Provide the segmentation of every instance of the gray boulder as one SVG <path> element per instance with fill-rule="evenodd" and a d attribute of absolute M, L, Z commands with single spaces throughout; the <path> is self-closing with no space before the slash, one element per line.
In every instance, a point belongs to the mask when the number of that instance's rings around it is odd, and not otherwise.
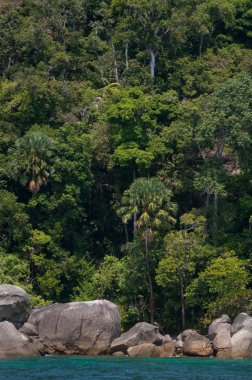
<path fill-rule="evenodd" d="M 122 334 L 119 338 L 115 339 L 112 343 L 110 352 L 113 354 L 114 352 L 121 351 L 127 353 L 128 348 L 135 346 L 142 345 L 140 344 L 150 343 L 156 345 L 162 345 L 164 338 L 159 332 L 158 328 L 151 324 L 144 322 L 139 322 L 128 331 Z"/>
<path fill-rule="evenodd" d="M 127 353 L 130 357 L 160 357 L 159 347 L 151 343 L 144 343 L 142 344 L 128 348 Z"/>
<path fill-rule="evenodd" d="M 216 353 L 216 356 L 224 358 L 225 357 L 229 357 L 231 352 L 231 322 L 230 318 L 226 315 L 221 315 L 223 316 L 217 319 L 216 319 L 210 324 L 208 332 L 208 336 L 209 338 L 212 342 L 213 348 Z"/>
<path fill-rule="evenodd" d="M 246 313 L 241 313 L 237 315 L 237 316 L 234 320 L 231 329 L 231 335 L 233 335 L 239 331 L 241 329 L 245 327 L 249 329 L 252 329 L 252 317 L 250 316 Z"/>
<path fill-rule="evenodd" d="M 184 355 L 191 356 L 200 356 L 204 357 L 209 356 L 212 354 L 212 347 L 211 343 L 209 339 L 199 334 L 198 333 L 197 331 L 193 330 L 186 330 L 180 334 L 177 339 L 177 343 L 178 342 L 181 344 L 182 341 L 182 351 Z"/>
<path fill-rule="evenodd" d="M 222 329 L 223 325 L 230 325 L 230 329 L 231 327 L 231 321 L 228 315 L 224 314 L 219 318 L 215 319 L 209 326 L 208 331 L 208 336 L 210 340 L 213 340 L 221 329 Z"/>
<path fill-rule="evenodd" d="M 252 318 L 246 313 L 240 313 L 235 319 L 232 325 L 231 331 L 232 335 L 231 339 L 232 351 L 232 358 L 252 358 Z"/>
<path fill-rule="evenodd" d="M 231 341 L 232 349 L 231 354 L 232 358 L 252 358 L 252 330 L 248 330 L 247 328 L 242 328 L 236 333 L 232 336 Z"/>
<path fill-rule="evenodd" d="M 34 356 L 42 356 L 44 347 L 40 342 L 30 339 L 18 331 L 13 324 L 7 321 L 3 321 L 5 322 L 0 322 L 0 358 L 11 358 L 27 356 L 27 357 Z"/>
<path fill-rule="evenodd" d="M 18 328 L 22 326 L 26 322 L 29 317 L 31 309 L 29 297 L 27 293 L 21 288 L 17 286 L 11 285 L 0 285 L 0 322 L 4 321 L 8 321 L 14 324 Z"/>
<path fill-rule="evenodd" d="M 118 309 L 116 305 L 106 300 L 98 300 L 86 302 L 77 302 L 62 304 L 54 304 L 36 309 L 32 312 L 28 321 L 34 328 L 34 332 L 42 339 L 48 353 L 62 353 L 69 354 L 96 355 L 105 354 L 109 352 L 111 341 L 120 335 L 120 319 Z"/>
<path fill-rule="evenodd" d="M 187 329 L 185 330 L 177 336 L 175 343 L 176 352 L 181 355 L 183 352 L 183 346 L 185 339 L 191 336 L 192 334 L 197 333 L 195 330 Z"/>

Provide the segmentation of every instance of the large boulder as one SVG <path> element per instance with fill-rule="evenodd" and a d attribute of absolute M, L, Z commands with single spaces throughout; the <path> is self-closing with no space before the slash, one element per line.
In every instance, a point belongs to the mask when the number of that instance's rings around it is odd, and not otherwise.
<path fill-rule="evenodd" d="M 113 341 L 111 345 L 111 353 L 115 352 L 120 351 L 127 353 L 128 348 L 135 346 L 142 345 L 140 344 L 150 343 L 156 345 L 162 345 L 164 338 L 159 332 L 158 328 L 151 324 L 144 322 L 139 322 L 128 331 L 124 333 L 118 338 Z"/>
<path fill-rule="evenodd" d="M 211 341 L 212 341 L 212 345 L 217 357 L 230 357 L 231 349 L 231 322 L 230 318 L 226 315 L 222 315 L 221 317 L 216 319 L 210 324 L 208 332 L 208 336 Z"/>
<path fill-rule="evenodd" d="M 34 325 L 34 332 L 42 339 L 48 353 L 58 353 L 88 355 L 108 354 L 111 341 L 120 335 L 120 319 L 118 309 L 116 305 L 106 300 L 95 300 L 97 301 L 77 302 L 62 304 L 54 304 L 36 309 L 32 312 L 28 321 L 30 331 L 31 329 L 30 325 Z"/>
<path fill-rule="evenodd" d="M 206 357 L 211 355 L 212 351 L 212 347 L 211 343 L 209 339 L 199 334 L 197 331 L 193 330 L 186 330 L 177 338 L 177 342 L 182 341 L 183 346 L 182 347 L 183 354 L 189 356 L 199 356 Z"/>
<path fill-rule="evenodd" d="M 130 357 L 160 357 L 159 347 L 151 343 L 144 343 L 142 344 L 128 348 L 127 353 Z"/>
<path fill-rule="evenodd" d="M 41 356 L 43 353 L 43 345 L 39 342 L 29 338 L 22 334 L 17 330 L 13 324 L 7 321 L 3 321 L 5 322 L 0 322 L 0 358 L 12 358 L 26 356 Z"/>
<path fill-rule="evenodd" d="M 233 335 L 243 328 L 245 328 L 252 329 L 252 317 L 248 315 L 249 314 L 243 312 L 243 313 L 238 314 L 236 318 L 234 320 L 231 329 L 231 335 Z"/>
<path fill-rule="evenodd" d="M 232 335 L 231 339 L 232 351 L 232 358 L 252 358 L 252 317 L 245 313 L 240 313 L 235 319 L 232 325 L 231 331 Z"/>
<path fill-rule="evenodd" d="M 247 328 L 242 328 L 236 333 L 232 336 L 231 341 L 232 348 L 232 352 L 231 354 L 232 358 L 252 358 L 252 330 L 248 330 Z"/>
<path fill-rule="evenodd" d="M 18 328 L 22 326 L 26 322 L 29 317 L 31 308 L 29 297 L 27 293 L 21 288 L 17 286 L 11 285 L 0 285 L 0 322 L 4 321 L 8 321 L 14 324 Z"/>
<path fill-rule="evenodd" d="M 231 321 L 228 315 L 224 314 L 219 318 L 215 319 L 209 326 L 208 331 L 208 336 L 210 340 L 213 340 L 222 328 L 224 326 L 228 324 L 230 327 L 231 329 Z"/>
<path fill-rule="evenodd" d="M 183 345 L 186 338 L 197 332 L 195 330 L 187 329 L 185 330 L 177 336 L 175 343 L 175 347 L 177 354 L 180 354 L 180 356 L 183 352 Z"/>

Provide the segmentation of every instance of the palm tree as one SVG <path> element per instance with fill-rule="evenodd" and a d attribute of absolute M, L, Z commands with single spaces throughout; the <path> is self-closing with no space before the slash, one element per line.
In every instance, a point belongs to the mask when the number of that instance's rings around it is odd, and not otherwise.
<path fill-rule="evenodd" d="M 14 178 L 19 180 L 22 185 L 27 186 L 30 192 L 34 195 L 38 193 L 42 185 L 47 185 L 47 181 L 50 174 L 49 165 L 49 160 L 52 154 L 52 150 L 54 143 L 53 139 L 41 132 L 28 132 L 21 138 L 17 140 L 13 148 L 9 149 L 10 157 L 10 166 L 11 174 Z"/>
<path fill-rule="evenodd" d="M 149 307 L 151 323 L 154 323 L 154 316 L 155 308 L 154 301 L 153 284 L 150 267 L 149 258 L 149 246 L 154 237 L 154 229 L 158 228 L 167 223 L 172 223 L 176 220 L 170 215 L 175 211 L 175 207 L 173 203 L 171 203 L 171 191 L 167 189 L 163 183 L 158 178 L 152 177 L 154 178 L 140 178 L 135 180 L 130 187 L 124 194 L 122 200 L 122 206 L 118 211 L 118 215 L 122 217 L 122 221 L 126 224 L 136 216 L 136 223 L 138 230 L 142 232 L 142 236 L 144 240 L 145 264 L 150 295 L 149 303 Z"/>

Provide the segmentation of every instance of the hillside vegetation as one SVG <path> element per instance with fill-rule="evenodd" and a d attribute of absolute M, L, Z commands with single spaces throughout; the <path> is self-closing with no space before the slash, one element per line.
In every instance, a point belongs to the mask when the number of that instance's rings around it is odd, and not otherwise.
<path fill-rule="evenodd" d="M 1 0 L 0 8 L 0 281 L 22 286 L 32 294 L 34 306 L 47 303 L 106 298 L 118 304 L 125 328 L 140 320 L 158 321 L 164 329 L 174 331 L 186 326 L 204 326 L 213 318 L 225 312 L 232 317 L 240 311 L 252 312 L 252 77 L 252 0 Z"/>

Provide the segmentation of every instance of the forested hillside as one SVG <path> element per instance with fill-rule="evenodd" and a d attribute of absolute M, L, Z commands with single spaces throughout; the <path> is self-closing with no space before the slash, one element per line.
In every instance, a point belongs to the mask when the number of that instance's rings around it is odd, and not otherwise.
<path fill-rule="evenodd" d="M 0 281 L 22 286 L 33 295 L 34 306 L 47 303 L 105 298 L 119 304 L 125 328 L 140 320 L 158 321 L 164 330 L 174 331 L 184 327 L 202 326 L 225 311 L 232 317 L 240 311 L 252 311 L 252 24 L 252 0 L 1 0 L 0 8 Z"/>

